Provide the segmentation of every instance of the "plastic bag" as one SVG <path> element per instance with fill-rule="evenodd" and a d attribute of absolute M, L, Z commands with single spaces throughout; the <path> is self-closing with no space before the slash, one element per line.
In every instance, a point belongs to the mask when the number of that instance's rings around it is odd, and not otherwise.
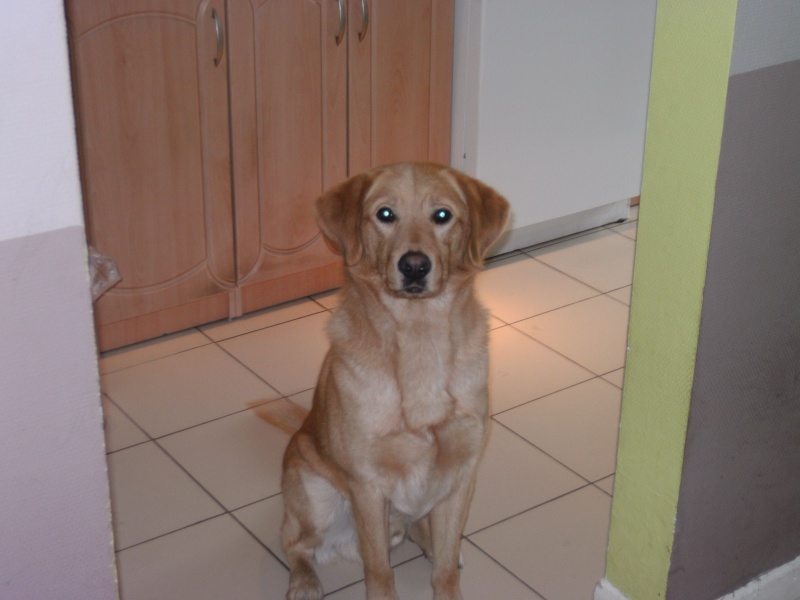
<path fill-rule="evenodd" d="M 101 254 L 89 244 L 88 249 L 88 259 L 92 297 L 94 302 L 121 280 L 117 265 L 113 258 Z"/>

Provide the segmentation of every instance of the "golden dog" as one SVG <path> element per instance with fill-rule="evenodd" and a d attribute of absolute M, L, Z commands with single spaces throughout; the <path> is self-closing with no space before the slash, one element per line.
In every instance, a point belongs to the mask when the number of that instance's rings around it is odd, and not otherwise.
<path fill-rule="evenodd" d="M 433 587 L 435 600 L 461 599 L 459 584 L 460 543 L 474 486 L 477 464 L 485 443 L 487 415 L 488 332 L 486 311 L 477 301 L 472 284 L 488 248 L 503 230 L 508 214 L 508 202 L 486 185 L 452 169 L 429 164 L 397 164 L 354 176 L 321 196 L 316 206 L 319 225 L 330 244 L 344 256 L 345 278 L 340 304 L 329 324 L 330 349 L 323 363 L 311 411 L 286 448 L 282 483 L 285 505 L 282 541 L 291 572 L 287 600 L 323 598 L 323 589 L 312 565 L 337 555 L 362 558 L 368 600 L 397 599 L 388 551 L 408 535 L 433 563 Z"/>

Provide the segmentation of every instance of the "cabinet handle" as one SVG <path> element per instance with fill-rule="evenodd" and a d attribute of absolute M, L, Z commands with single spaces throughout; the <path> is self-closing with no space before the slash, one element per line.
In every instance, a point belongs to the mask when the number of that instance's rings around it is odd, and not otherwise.
<path fill-rule="evenodd" d="M 216 38 L 216 55 L 214 59 L 214 63 L 215 67 L 219 65 L 223 56 L 224 50 L 224 35 L 220 19 L 216 10 L 212 8 L 212 18 L 214 23 Z"/>
<path fill-rule="evenodd" d="M 361 0 L 362 16 L 362 22 L 361 26 L 358 31 L 358 39 L 360 43 L 365 38 L 369 24 L 369 17 L 368 0 Z"/>
<path fill-rule="evenodd" d="M 338 31 L 335 37 L 335 41 L 337 46 L 340 44 L 344 37 L 346 26 L 346 20 L 347 20 L 345 4 L 345 0 L 337 0 L 338 6 L 339 22 L 339 26 Z"/>

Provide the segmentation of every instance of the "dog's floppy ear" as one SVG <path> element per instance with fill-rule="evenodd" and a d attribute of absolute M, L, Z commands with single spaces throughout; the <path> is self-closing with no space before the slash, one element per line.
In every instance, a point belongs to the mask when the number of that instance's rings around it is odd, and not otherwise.
<path fill-rule="evenodd" d="M 315 205 L 317 221 L 326 239 L 333 250 L 342 255 L 346 264 L 350 266 L 354 265 L 362 258 L 363 250 L 361 231 L 361 223 L 363 215 L 362 200 L 364 195 L 369 188 L 371 177 L 367 174 L 363 173 L 354 176 L 328 190 L 317 200 Z"/>
<path fill-rule="evenodd" d="M 478 268 L 482 267 L 484 254 L 500 235 L 505 227 L 509 216 L 509 205 L 506 199 L 493 189 L 478 180 L 459 172 L 455 172 L 456 178 L 467 200 L 470 222 L 466 253 L 466 257 L 469 263 Z"/>

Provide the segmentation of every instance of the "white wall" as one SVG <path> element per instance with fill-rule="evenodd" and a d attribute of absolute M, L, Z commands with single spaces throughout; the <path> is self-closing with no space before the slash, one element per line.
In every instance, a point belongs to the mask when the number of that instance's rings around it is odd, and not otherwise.
<path fill-rule="evenodd" d="M 0 242 L 0 396 L 0 597 L 6 599 L 108 599 L 117 597 L 97 362 L 93 329 L 70 84 L 63 0 L 8 3 L 0 20 L 0 36 L 4 54 L 0 71 Z"/>
<path fill-rule="evenodd" d="M 479 177 L 505 194 L 513 206 L 513 229 L 549 221 L 637 196 L 640 189 L 656 0 L 457 0 L 453 165 Z"/>
<path fill-rule="evenodd" d="M 38 0 L 34 2 L 17 2 L 6 6 L 0 24 L 0 37 L 3 41 L 2 80 L 0 87 L 0 156 L 4 159 L 0 171 L 0 240 L 22 236 L 83 223 L 75 152 L 74 121 L 70 96 L 70 80 L 63 3 L 55 0 Z"/>
<path fill-rule="evenodd" d="M 731 74 L 733 75 L 790 61 L 800 59 L 800 38 L 797 34 L 798 23 L 800 23 L 800 3 L 795 0 L 772 0 L 766 8 L 762 0 L 739 0 L 737 7 L 737 18 L 731 67 Z"/>

